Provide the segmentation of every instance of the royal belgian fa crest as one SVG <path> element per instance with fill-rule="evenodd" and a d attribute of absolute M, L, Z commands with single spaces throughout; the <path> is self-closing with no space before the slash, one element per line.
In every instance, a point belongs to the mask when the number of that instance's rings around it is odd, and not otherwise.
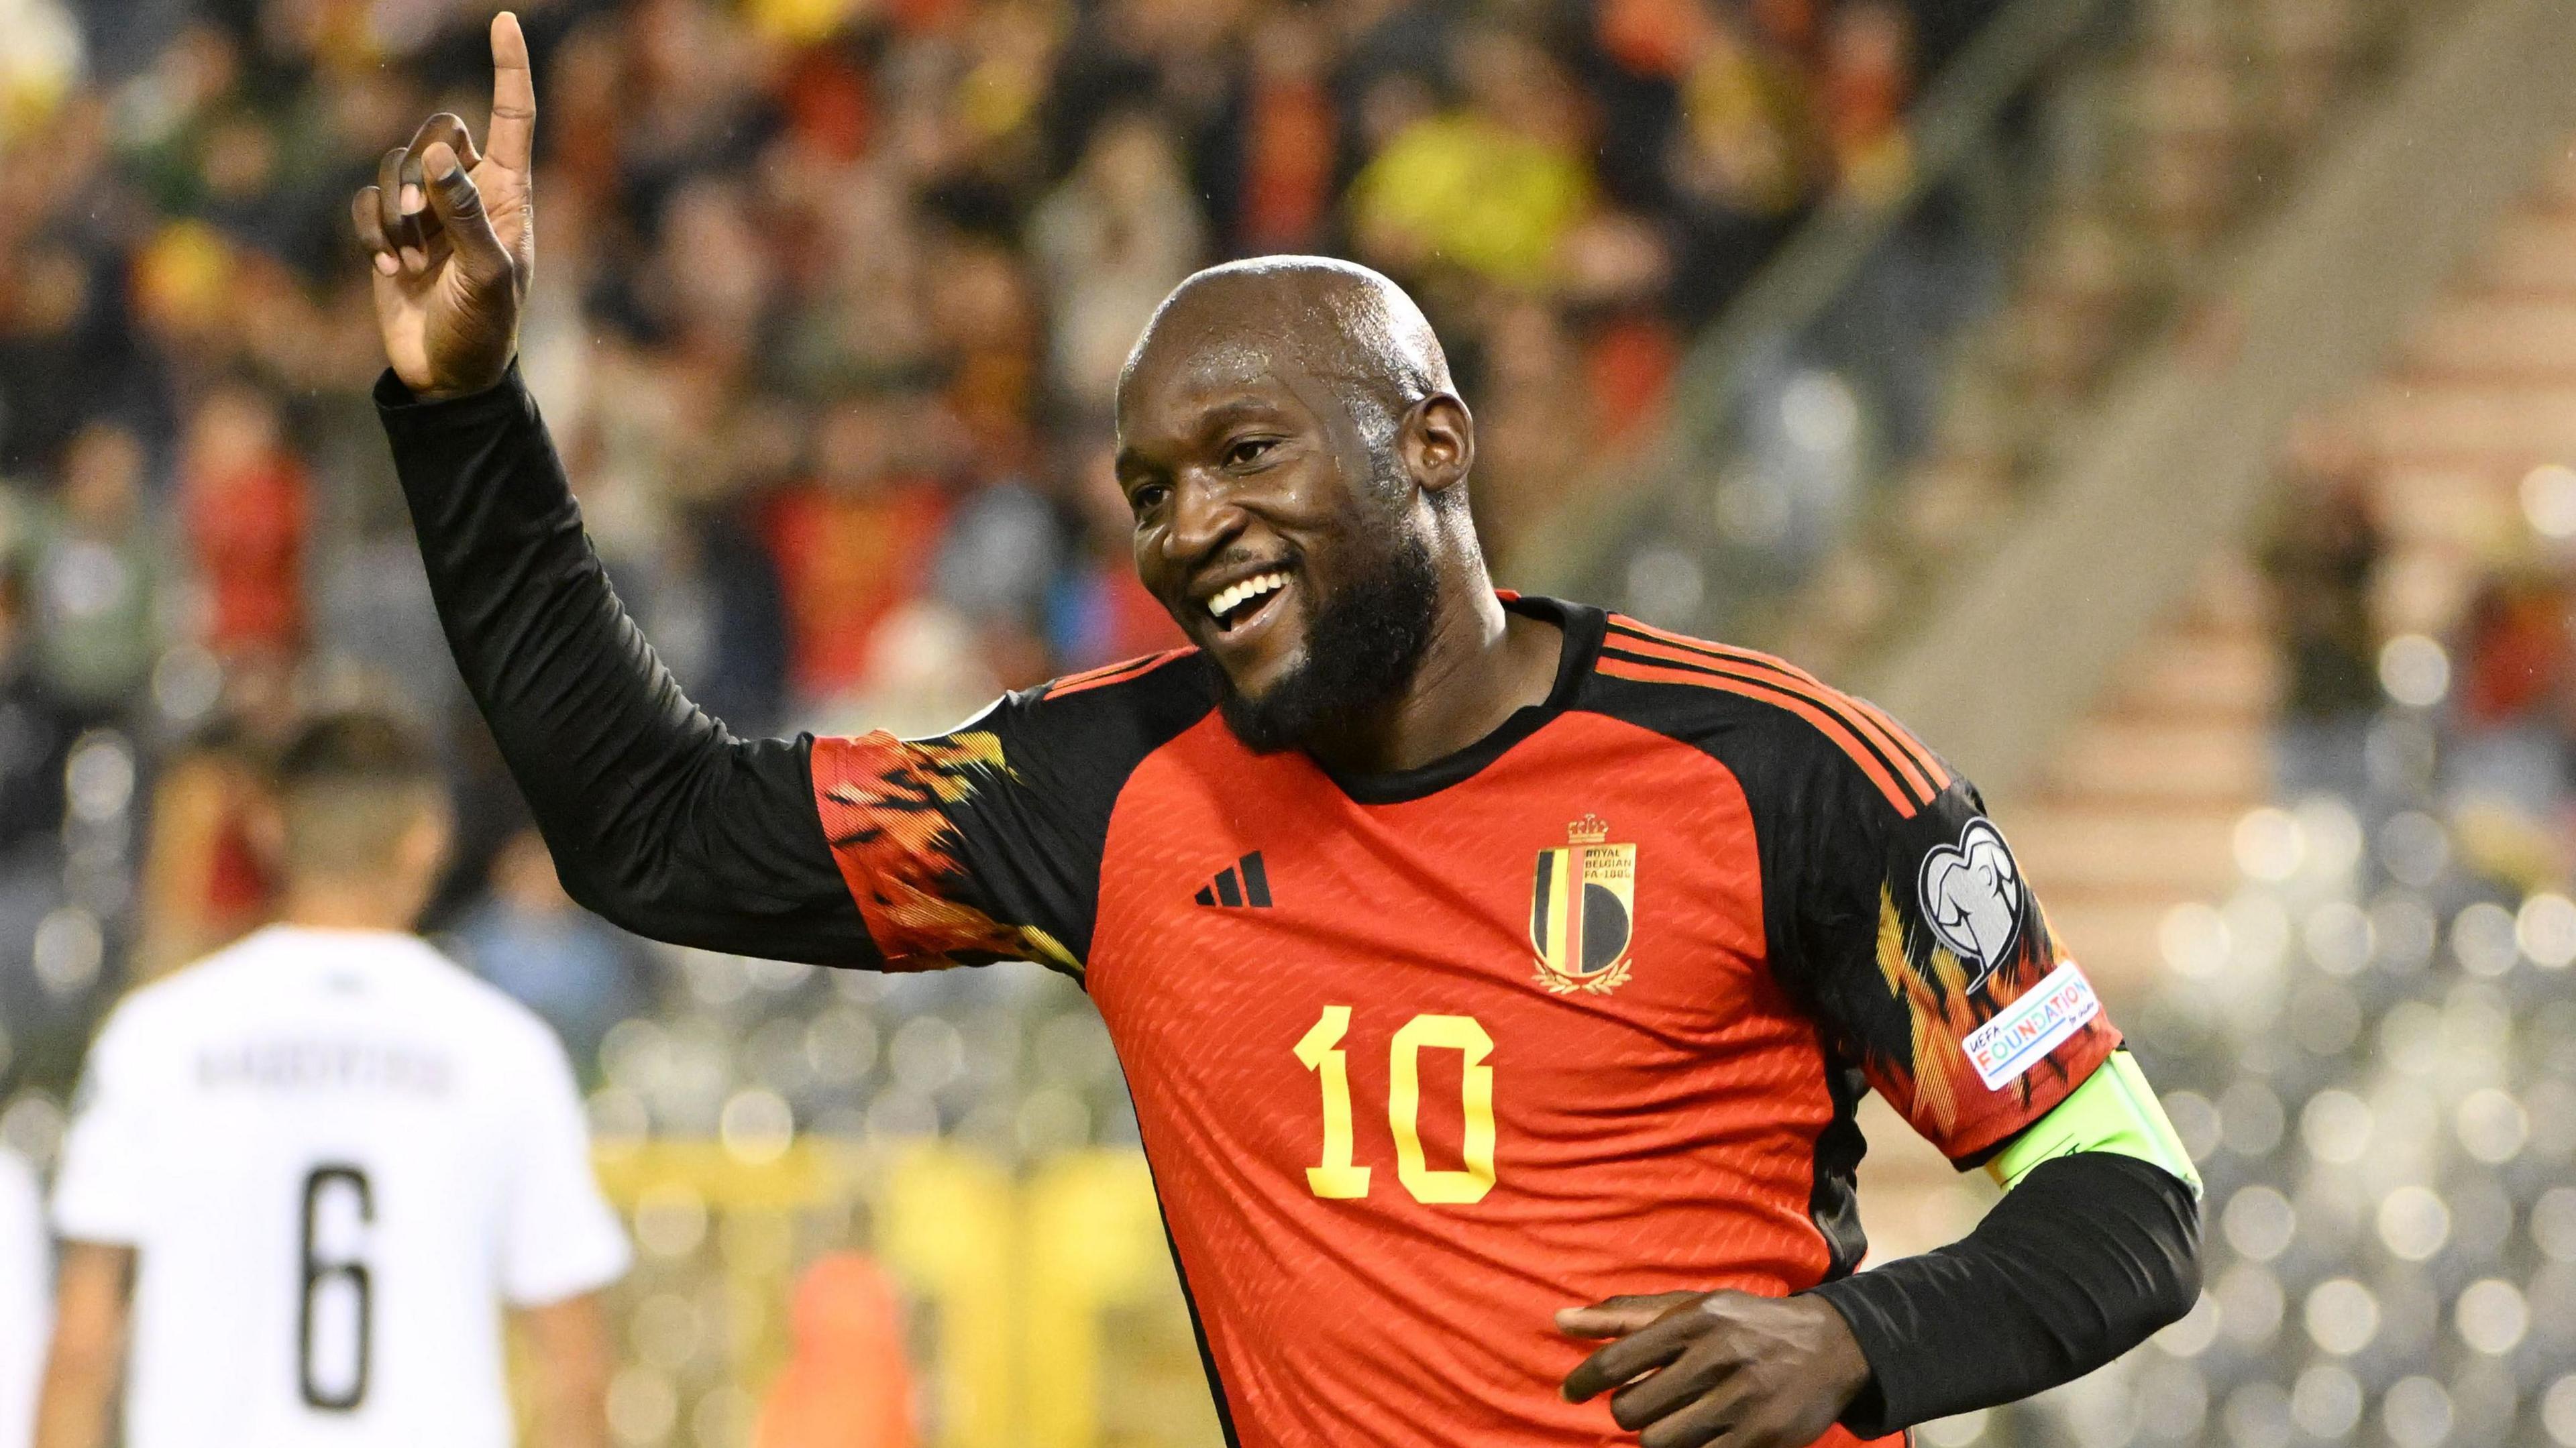
<path fill-rule="evenodd" d="M 1634 843 L 1609 843 L 1607 823 L 1589 814 L 1568 825 L 1568 844 L 1538 852 L 1533 889 L 1530 936 L 1538 961 L 1537 982 L 1554 994 L 1580 991 L 1605 995 L 1629 979 L 1638 848 Z"/>

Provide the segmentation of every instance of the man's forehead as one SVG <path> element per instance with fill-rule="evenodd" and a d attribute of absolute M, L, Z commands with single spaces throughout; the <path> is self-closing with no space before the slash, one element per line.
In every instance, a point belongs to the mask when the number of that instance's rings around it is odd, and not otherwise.
<path fill-rule="evenodd" d="M 1311 383 L 1293 349 L 1255 338 L 1174 339 L 1169 348 L 1158 335 L 1122 384 L 1118 401 L 1120 432 L 1125 435 L 1142 428 L 1189 427 L 1216 411 L 1268 406 L 1304 410 Z"/>

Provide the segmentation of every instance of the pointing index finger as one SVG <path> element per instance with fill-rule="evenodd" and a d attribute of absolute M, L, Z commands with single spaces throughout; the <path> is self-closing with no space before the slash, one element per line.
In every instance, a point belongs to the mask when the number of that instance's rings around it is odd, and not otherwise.
<path fill-rule="evenodd" d="M 487 134 L 489 158 L 512 171 L 525 172 L 531 167 L 536 106 L 528 49 L 518 21 L 513 12 L 503 11 L 495 17 L 490 29 L 494 74 L 492 109 Z"/>

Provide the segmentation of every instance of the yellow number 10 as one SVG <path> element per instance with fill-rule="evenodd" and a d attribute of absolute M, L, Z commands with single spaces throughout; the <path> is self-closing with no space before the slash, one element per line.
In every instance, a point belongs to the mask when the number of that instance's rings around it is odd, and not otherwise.
<path fill-rule="evenodd" d="M 1496 1132 L 1493 1103 L 1492 1039 L 1478 1021 L 1469 1016 L 1424 1014 L 1412 1017 L 1390 1040 L 1388 1120 L 1396 1142 L 1399 1180 L 1416 1200 L 1426 1204 L 1471 1204 L 1481 1200 L 1494 1185 Z M 1350 1006 L 1328 1006 L 1294 1049 L 1299 1061 L 1320 1077 L 1323 1109 L 1323 1163 L 1306 1169 L 1311 1191 L 1321 1199 L 1354 1199 L 1367 1195 L 1372 1169 L 1354 1164 L 1354 1133 L 1346 1054 L 1339 1046 L 1351 1023 Z M 1419 1059 L 1424 1049 L 1453 1049 L 1462 1053 L 1463 1167 L 1433 1170 L 1427 1163 L 1418 1128 L 1420 1098 Z"/>

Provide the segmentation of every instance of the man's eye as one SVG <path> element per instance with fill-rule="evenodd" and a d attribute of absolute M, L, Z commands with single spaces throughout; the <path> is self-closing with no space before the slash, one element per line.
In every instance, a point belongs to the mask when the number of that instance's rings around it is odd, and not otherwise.
<path fill-rule="evenodd" d="M 1276 446 L 1275 439 L 1260 438 L 1239 441 L 1230 446 L 1226 454 L 1226 463 L 1231 466 L 1248 465 L 1259 460 Z"/>
<path fill-rule="evenodd" d="M 1129 495 L 1131 509 L 1137 517 L 1142 518 L 1159 507 L 1168 495 L 1168 489 L 1161 485 L 1149 484 L 1138 488 Z"/>

